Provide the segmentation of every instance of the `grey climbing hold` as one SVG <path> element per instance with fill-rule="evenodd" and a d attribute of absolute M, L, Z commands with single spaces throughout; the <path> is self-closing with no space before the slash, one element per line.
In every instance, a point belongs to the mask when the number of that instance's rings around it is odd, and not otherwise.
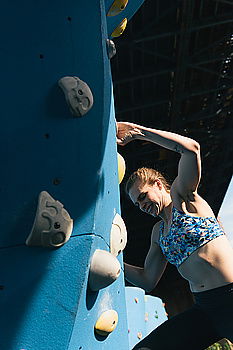
<path fill-rule="evenodd" d="M 73 76 L 67 76 L 62 78 L 57 82 L 63 91 L 65 95 L 66 100 L 72 114 L 76 117 L 81 117 L 85 115 L 91 108 L 93 105 L 93 96 L 91 90 L 87 84 L 76 76 L 72 77 Z"/>
<path fill-rule="evenodd" d="M 69 239 L 71 235 L 73 227 L 73 221 L 70 217 L 67 211 L 64 209 L 63 204 L 58 201 L 53 199 L 48 192 L 42 191 L 39 196 L 37 210 L 36 215 L 32 229 L 25 243 L 29 246 L 56 247 L 56 248 L 61 246 L 65 244 Z"/>
<path fill-rule="evenodd" d="M 108 39 L 107 40 L 107 51 L 109 59 L 111 59 L 114 55 L 115 57 L 116 51 L 115 43 L 112 40 Z"/>

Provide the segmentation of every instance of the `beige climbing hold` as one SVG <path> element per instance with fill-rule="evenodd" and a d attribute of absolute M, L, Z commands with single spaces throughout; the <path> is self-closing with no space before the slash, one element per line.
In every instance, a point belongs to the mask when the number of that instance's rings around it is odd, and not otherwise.
<path fill-rule="evenodd" d="M 118 180 L 119 184 L 121 183 L 124 177 L 126 168 L 125 161 L 122 155 L 118 153 L 117 152 L 118 162 Z"/>
<path fill-rule="evenodd" d="M 73 227 L 73 221 L 70 217 L 67 211 L 64 209 L 63 204 L 58 201 L 53 199 L 48 192 L 42 191 L 39 196 L 37 210 L 33 226 L 31 232 L 28 237 L 26 241 L 26 245 L 31 246 L 54 247 L 59 247 L 65 244 L 69 239 L 71 235 Z"/>
<path fill-rule="evenodd" d="M 143 337 L 142 332 L 138 332 L 137 335 L 138 339 L 142 339 L 142 335 Z"/>
<path fill-rule="evenodd" d="M 106 287 L 114 282 L 119 276 L 121 271 L 121 267 L 119 262 L 116 257 L 107 251 L 103 250 L 97 249 L 93 255 L 90 266 L 89 277 L 89 286 L 92 291 L 98 291 L 98 290 Z"/>
<path fill-rule="evenodd" d="M 99 335 L 106 336 L 110 333 L 116 328 L 118 321 L 118 313 L 114 310 L 108 310 L 104 312 L 103 312 L 98 319 L 95 325 L 95 330 Z"/>
<path fill-rule="evenodd" d="M 115 256 L 119 255 L 124 249 L 126 245 L 127 241 L 127 232 L 125 224 L 121 216 L 117 213 L 114 218 L 112 225 L 110 236 L 110 249 L 111 253 Z"/>
<path fill-rule="evenodd" d="M 124 31 L 126 27 L 127 23 L 127 18 L 124 18 L 121 22 L 115 29 L 112 33 L 111 36 L 114 37 L 119 37 Z"/>
<path fill-rule="evenodd" d="M 125 8 L 127 6 L 128 0 L 115 0 L 111 6 L 107 14 L 107 16 L 115 16 L 122 12 Z"/>

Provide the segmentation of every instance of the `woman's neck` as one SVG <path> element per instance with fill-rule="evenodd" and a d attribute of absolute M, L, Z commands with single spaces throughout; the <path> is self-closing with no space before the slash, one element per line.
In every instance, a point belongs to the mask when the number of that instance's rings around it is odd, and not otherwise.
<path fill-rule="evenodd" d="M 169 194 L 166 199 L 165 202 L 164 207 L 161 213 L 160 212 L 160 216 L 164 222 L 164 223 L 168 225 L 171 220 L 172 212 L 173 205 L 172 202 L 170 195 L 171 194 Z"/>

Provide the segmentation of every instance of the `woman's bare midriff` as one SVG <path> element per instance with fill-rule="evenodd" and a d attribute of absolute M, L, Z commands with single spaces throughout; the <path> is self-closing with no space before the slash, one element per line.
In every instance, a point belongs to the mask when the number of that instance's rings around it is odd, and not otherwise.
<path fill-rule="evenodd" d="M 178 270 L 181 275 L 188 281 L 190 285 L 191 291 L 195 292 L 199 292 L 219 287 L 227 284 L 233 282 L 233 249 L 225 235 L 223 235 L 213 240 L 201 247 L 191 254 L 189 258 L 181 264 Z"/>

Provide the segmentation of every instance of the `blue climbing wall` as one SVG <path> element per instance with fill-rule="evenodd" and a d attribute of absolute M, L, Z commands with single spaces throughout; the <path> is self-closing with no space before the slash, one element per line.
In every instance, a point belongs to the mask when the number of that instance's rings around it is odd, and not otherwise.
<path fill-rule="evenodd" d="M 127 317 L 128 328 L 129 344 L 131 350 L 137 343 L 148 335 L 152 331 L 156 328 L 162 323 L 167 320 L 167 315 L 162 301 L 160 298 L 149 295 L 145 295 L 145 291 L 140 288 L 136 287 L 126 287 L 126 295 Z"/>
<path fill-rule="evenodd" d="M 91 292 L 88 288 L 88 275 L 91 258 L 96 248 L 109 250 L 109 235 L 113 218 L 120 211 L 115 134 L 115 124 L 110 65 L 105 41 L 124 17 L 130 18 L 141 4 L 142 0 L 130 0 L 125 12 L 113 17 L 105 17 L 112 1 L 81 1 L 73 0 L 50 2 L 43 0 L 36 2 L 23 0 L 2 3 L 0 16 L 1 34 L 0 57 L 1 69 L 1 162 L 2 166 L 0 178 L 1 203 L 0 214 L 1 229 L 0 238 L 0 305 L 1 309 L 0 324 L 0 348 L 6 350 L 45 350 L 120 349 L 128 349 L 128 341 L 123 274 L 110 286 L 98 292 Z M 73 234 L 67 244 L 56 250 L 37 247 L 26 247 L 25 241 L 30 232 L 35 217 L 38 195 L 44 190 L 64 204 L 74 222 Z M 93 93 L 94 106 L 84 118 L 72 118 L 63 94 L 56 82 L 64 76 L 77 76 L 88 84 Z M 120 316 L 116 330 L 106 338 L 95 336 L 94 325 L 101 312 L 114 308 Z M 122 254 L 118 258 L 122 266 Z"/>
<path fill-rule="evenodd" d="M 157 297 L 149 295 L 145 295 L 145 316 L 146 334 L 148 334 L 168 319 L 166 309 L 165 310 L 165 305 L 161 299 Z"/>

